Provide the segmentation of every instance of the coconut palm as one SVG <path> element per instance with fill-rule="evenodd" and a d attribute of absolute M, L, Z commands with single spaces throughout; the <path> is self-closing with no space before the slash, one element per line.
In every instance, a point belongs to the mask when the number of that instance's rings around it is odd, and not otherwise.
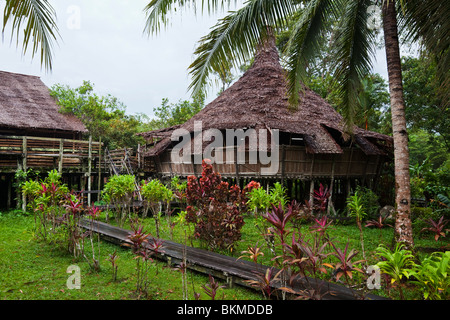
<path fill-rule="evenodd" d="M 6 0 L 4 3 L 3 26 L 2 33 L 4 34 L 6 27 L 10 21 L 12 25 L 11 32 L 11 41 L 15 36 L 17 47 L 21 41 L 24 55 L 28 50 L 31 43 L 32 45 L 32 57 L 34 58 L 35 54 L 39 52 L 41 64 L 49 71 L 52 66 L 52 51 L 53 43 L 59 34 L 56 22 L 56 15 L 54 10 L 47 0 Z"/>
<path fill-rule="evenodd" d="M 398 32 L 399 28 L 412 40 L 420 41 L 439 58 L 442 81 L 444 85 L 448 85 L 449 20 L 450 2 L 438 0 L 257 0 L 247 0 L 240 9 L 230 12 L 215 25 L 208 34 L 201 38 L 195 52 L 196 58 L 189 68 L 192 78 L 190 88 L 194 94 L 204 90 L 211 73 L 220 68 L 224 61 L 238 66 L 246 61 L 253 55 L 258 44 L 273 31 L 282 30 L 288 26 L 291 18 L 296 17 L 284 54 L 288 72 L 287 83 L 291 106 L 296 105 L 309 66 L 317 55 L 321 41 L 330 30 L 329 18 L 338 22 L 338 30 L 333 38 L 334 55 L 336 63 L 334 75 L 339 84 L 347 130 L 351 134 L 357 107 L 358 89 L 364 76 L 370 71 L 376 46 L 376 34 L 369 21 L 373 17 L 370 10 L 375 5 L 381 6 L 383 31 L 387 59 L 394 146 L 397 218 L 395 228 L 397 241 L 403 243 L 408 247 L 413 247 L 411 220 L 409 215 L 410 206 L 409 155 L 403 94 Z M 149 33 L 158 32 L 168 21 L 169 13 L 183 6 L 196 6 L 199 0 L 152 0 L 145 9 L 147 16 L 145 31 Z M 214 12 L 233 1 L 201 0 L 203 11 Z"/>

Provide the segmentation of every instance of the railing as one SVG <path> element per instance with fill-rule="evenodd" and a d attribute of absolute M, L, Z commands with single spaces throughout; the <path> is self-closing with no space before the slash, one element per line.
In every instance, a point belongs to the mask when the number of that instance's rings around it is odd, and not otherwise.
<path fill-rule="evenodd" d="M 37 168 L 57 168 L 60 172 L 63 168 L 88 166 L 89 160 L 93 160 L 101 156 L 102 150 L 102 144 L 91 140 L 87 141 L 79 140 L 56 138 L 21 136 L 0 136 L 0 167 L 20 167 L 23 169 L 36 167 Z"/>

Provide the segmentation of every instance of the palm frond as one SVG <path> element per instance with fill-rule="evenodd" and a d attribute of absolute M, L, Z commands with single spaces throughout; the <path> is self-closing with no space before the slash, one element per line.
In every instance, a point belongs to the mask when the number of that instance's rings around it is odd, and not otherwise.
<path fill-rule="evenodd" d="M 22 24 L 26 23 L 23 32 L 23 54 L 27 53 L 30 42 L 33 42 L 32 53 L 32 58 L 39 50 L 41 55 L 41 65 L 44 65 L 47 70 L 50 70 L 52 66 L 52 52 L 53 42 L 59 34 L 56 22 L 56 14 L 54 10 L 47 0 L 7 0 L 5 5 L 3 27 L 2 32 L 4 33 L 7 24 L 12 18 L 12 31 L 11 35 L 13 39 L 15 34 L 17 40 L 15 45 L 19 45 L 20 33 Z"/>
<path fill-rule="evenodd" d="M 208 80 L 208 76 L 212 71 L 220 69 L 223 65 L 223 61 L 229 61 L 231 65 L 236 67 L 248 60 L 254 52 L 256 47 L 272 28 L 279 28 L 286 25 L 287 19 L 292 13 L 296 7 L 295 1 L 281 0 L 277 1 L 263 0 L 254 0 L 246 2 L 244 7 L 236 11 L 231 12 L 217 23 L 208 34 L 201 39 L 197 48 L 194 53 L 197 57 L 189 68 L 193 79 L 189 87 L 192 91 L 194 95 L 203 90 Z"/>
<path fill-rule="evenodd" d="M 346 131 L 351 134 L 355 120 L 355 115 L 358 108 L 357 97 L 361 81 L 367 73 L 369 73 L 372 66 L 372 59 L 375 53 L 375 35 L 373 30 L 368 27 L 368 23 L 369 13 L 367 9 L 373 2 L 369 0 L 346 0 L 342 8 L 343 12 L 341 14 L 342 19 L 336 35 L 336 64 L 335 79 L 339 86 L 339 91 L 342 103 L 341 110 L 345 123 Z"/>
<path fill-rule="evenodd" d="M 159 32 L 162 26 L 167 26 L 168 22 L 169 22 L 168 15 L 184 7 L 191 9 L 196 13 L 198 8 L 199 0 L 151 0 L 144 9 L 146 16 L 146 21 L 144 31 L 144 33 L 151 34 Z M 226 4 L 230 5 L 233 1 L 230 0 L 201 0 L 201 11 L 210 14 L 216 13 L 219 9 L 224 11 Z M 236 4 L 237 0 L 233 2 Z"/>
<path fill-rule="evenodd" d="M 290 105 L 295 108 L 298 103 L 299 93 L 301 89 L 301 82 L 306 82 L 306 72 L 307 68 L 319 51 L 320 44 L 327 30 L 327 21 L 330 17 L 335 19 L 337 11 L 336 8 L 341 1 L 323 0 L 309 1 L 303 9 L 295 24 L 291 35 L 286 46 L 285 53 L 287 57 L 288 67 L 289 71 L 288 76 L 288 90 Z"/>

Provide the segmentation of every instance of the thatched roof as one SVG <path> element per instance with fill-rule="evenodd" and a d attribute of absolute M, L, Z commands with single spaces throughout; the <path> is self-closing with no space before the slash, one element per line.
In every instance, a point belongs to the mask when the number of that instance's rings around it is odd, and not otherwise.
<path fill-rule="evenodd" d="M 63 115 L 57 111 L 61 108 L 50 95 L 48 89 L 39 77 L 8 72 L 0 71 L 0 127 L 5 127 L 14 129 L 41 130 L 46 130 L 81 133 L 82 132 L 87 132 L 87 130 L 80 120 L 74 116 Z"/>
<path fill-rule="evenodd" d="M 289 110 L 285 73 L 280 64 L 278 52 L 273 39 L 259 49 L 252 67 L 247 70 L 243 76 L 197 114 L 179 127 L 194 133 L 194 121 L 202 121 L 203 131 L 212 128 L 218 129 L 261 128 L 277 129 L 281 132 L 298 134 L 303 136 L 308 152 L 315 153 L 334 154 L 344 152 L 332 133 L 338 132 L 340 137 L 344 133 L 343 118 L 335 109 L 316 93 L 305 86 L 300 95 L 300 102 L 296 111 Z M 376 145 L 376 141 L 391 145 L 392 137 L 354 127 L 354 142 L 367 154 L 384 154 L 382 147 Z M 148 152 L 148 156 L 159 155 L 172 144 L 170 133 L 174 130 L 165 130 L 163 135 L 159 135 L 160 141 Z M 160 132 L 148 132 L 140 135 L 149 140 Z"/>

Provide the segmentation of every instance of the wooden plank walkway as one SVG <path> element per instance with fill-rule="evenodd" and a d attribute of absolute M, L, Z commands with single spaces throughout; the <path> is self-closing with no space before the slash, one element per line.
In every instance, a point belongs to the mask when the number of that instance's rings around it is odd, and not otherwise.
<path fill-rule="evenodd" d="M 185 256 L 187 268 L 201 273 L 208 274 L 226 281 L 228 285 L 232 286 L 236 284 L 254 289 L 247 281 L 250 280 L 257 280 L 257 273 L 264 274 L 270 267 L 244 260 L 238 260 L 235 258 L 202 249 L 187 246 L 168 240 L 164 240 L 163 244 L 162 253 L 157 255 L 157 258 L 170 264 L 180 264 Z M 309 283 L 317 283 L 324 300 L 351 300 L 360 299 L 354 291 L 341 285 L 320 280 L 308 278 Z M 105 223 L 96 221 L 93 225 L 93 231 L 98 233 L 107 241 L 120 245 L 131 244 L 131 242 L 127 237 L 133 232 Z M 295 290 L 305 289 L 306 280 L 298 278 L 291 287 Z M 365 294 L 365 300 L 386 300 L 386 298 L 370 294 Z M 81 223 L 82 228 L 91 229 L 91 222 L 83 219 Z M 277 281 L 272 284 L 273 289 L 278 289 L 282 286 L 280 281 Z M 275 269 L 275 273 L 280 270 Z M 183 251 L 185 255 L 183 258 Z"/>

